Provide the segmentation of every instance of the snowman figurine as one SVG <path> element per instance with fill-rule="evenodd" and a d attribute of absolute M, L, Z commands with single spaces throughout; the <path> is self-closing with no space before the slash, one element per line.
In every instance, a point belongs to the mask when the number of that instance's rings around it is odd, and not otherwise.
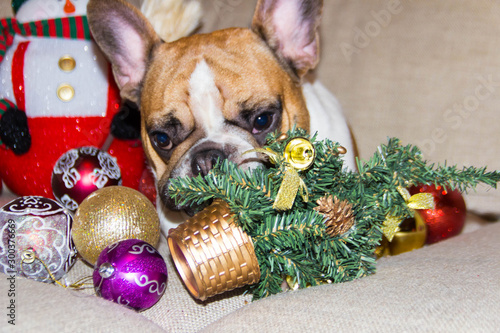
<path fill-rule="evenodd" d="M 19 195 L 38 195 L 52 198 L 51 179 L 53 168 L 59 157 L 71 149 L 86 146 L 93 146 L 106 151 L 116 158 L 122 173 L 123 185 L 137 189 L 145 166 L 145 162 L 138 131 L 139 118 L 138 111 L 129 103 L 122 103 L 109 64 L 91 38 L 86 16 L 87 0 L 12 0 L 15 17 L 0 20 L 0 177 L 9 189 Z M 111 134 L 116 118 L 129 120 L 131 127 L 116 126 L 122 133 L 120 140 Z"/>

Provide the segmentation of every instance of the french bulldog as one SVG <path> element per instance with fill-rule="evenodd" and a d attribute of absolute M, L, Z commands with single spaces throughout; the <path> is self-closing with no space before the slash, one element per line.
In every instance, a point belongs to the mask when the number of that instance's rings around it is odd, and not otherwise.
<path fill-rule="evenodd" d="M 180 220 L 172 218 L 168 212 L 187 208 L 177 206 L 168 193 L 169 180 L 174 177 L 206 175 L 219 159 L 229 159 L 242 168 L 254 168 L 263 164 L 263 158 L 256 153 L 242 154 L 263 145 L 268 134 L 275 131 L 285 132 L 294 125 L 339 142 L 346 148 L 345 166 L 354 169 L 354 150 L 349 129 L 338 103 L 331 93 L 318 82 L 309 82 L 304 78 L 306 73 L 317 65 L 319 58 L 318 28 L 322 10 L 322 0 L 258 0 L 250 28 L 230 28 L 206 34 L 197 34 L 168 43 L 162 42 L 151 25 L 135 7 L 122 0 L 90 0 L 87 11 L 91 31 L 95 40 L 111 63 L 122 97 L 138 104 L 141 111 L 141 133 L 144 149 L 156 182 L 158 197 L 157 207 L 163 231 L 176 226 Z"/>

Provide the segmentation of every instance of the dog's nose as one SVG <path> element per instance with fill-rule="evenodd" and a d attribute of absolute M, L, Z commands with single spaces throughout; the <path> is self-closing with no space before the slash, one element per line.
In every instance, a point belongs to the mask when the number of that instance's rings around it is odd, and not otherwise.
<path fill-rule="evenodd" d="M 222 151 L 217 149 L 212 149 L 208 150 L 201 151 L 196 154 L 192 160 L 192 165 L 191 165 L 194 176 L 200 175 L 205 176 L 211 170 L 218 160 L 222 160 L 227 158 L 226 154 Z"/>

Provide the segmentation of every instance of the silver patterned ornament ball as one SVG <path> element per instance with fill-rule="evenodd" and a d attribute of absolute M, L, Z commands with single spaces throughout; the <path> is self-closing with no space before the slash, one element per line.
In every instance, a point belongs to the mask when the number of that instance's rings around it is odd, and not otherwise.
<path fill-rule="evenodd" d="M 54 200 L 38 196 L 24 196 L 9 202 L 0 209 L 0 271 L 9 275 L 21 276 L 43 282 L 53 282 L 60 279 L 69 270 L 76 260 L 76 250 L 71 238 L 72 216 L 64 207 Z"/>

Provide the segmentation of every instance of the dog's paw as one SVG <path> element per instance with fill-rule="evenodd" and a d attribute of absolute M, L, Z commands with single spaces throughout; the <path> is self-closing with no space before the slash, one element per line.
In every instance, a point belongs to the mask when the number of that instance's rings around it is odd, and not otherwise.
<path fill-rule="evenodd" d="M 127 100 L 122 105 L 120 110 L 113 118 L 111 125 L 111 132 L 113 136 L 119 139 L 132 140 L 140 138 L 140 113 L 138 108 L 136 104 L 132 102 Z"/>
<path fill-rule="evenodd" d="M 26 113 L 16 108 L 8 108 L 0 119 L 0 137 L 3 143 L 12 150 L 17 156 L 28 152 L 31 146 L 31 138 L 28 126 Z"/>

